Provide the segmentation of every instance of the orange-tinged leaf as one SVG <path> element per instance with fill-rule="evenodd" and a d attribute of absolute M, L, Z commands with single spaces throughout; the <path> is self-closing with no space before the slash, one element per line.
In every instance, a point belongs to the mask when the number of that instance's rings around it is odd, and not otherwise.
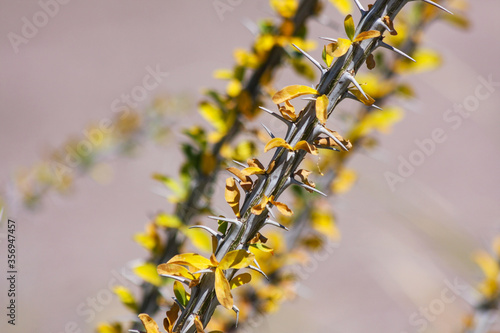
<path fill-rule="evenodd" d="M 290 216 L 294 213 L 293 212 L 286 204 L 279 202 L 273 200 L 273 196 L 270 196 L 272 197 L 268 200 L 284 215 L 286 216 Z"/>
<path fill-rule="evenodd" d="M 352 43 L 350 40 L 341 38 L 338 38 L 338 39 L 335 50 L 333 51 L 332 56 L 337 58 L 343 56 L 349 49 L 352 44 Z"/>
<path fill-rule="evenodd" d="M 317 90 L 313 88 L 307 86 L 301 85 L 292 85 L 286 87 L 275 93 L 272 99 L 275 104 L 279 104 L 289 100 L 303 95 L 310 94 L 317 94 Z"/>
<path fill-rule="evenodd" d="M 295 109 L 293 105 L 288 101 L 285 101 L 285 106 L 281 106 L 279 109 L 280 112 L 284 118 L 289 120 L 293 122 L 297 119 L 297 117 L 295 113 Z"/>
<path fill-rule="evenodd" d="M 388 26 L 390 30 L 389 29 L 390 34 L 394 36 L 399 34 L 397 32 L 394 28 L 393 23 L 390 17 L 388 16 L 384 16 L 382 19 L 384 23 Z"/>
<path fill-rule="evenodd" d="M 233 305 L 233 299 L 232 295 L 230 291 L 230 287 L 229 283 L 226 278 L 223 271 L 219 268 L 215 268 L 215 289 L 217 298 L 220 304 L 226 308 L 226 309 L 231 310 Z"/>
<path fill-rule="evenodd" d="M 256 257 L 251 253 L 245 250 L 241 249 L 239 250 L 235 250 L 230 252 L 225 255 L 223 259 L 219 262 L 218 268 L 225 270 L 231 268 L 236 269 L 240 269 L 249 266 L 253 261 Z"/>
<path fill-rule="evenodd" d="M 344 25 L 346 33 L 346 34 L 351 41 L 353 40 L 355 32 L 355 27 L 353 19 L 351 15 L 347 15 L 344 21 Z"/>
<path fill-rule="evenodd" d="M 195 278 L 193 274 L 185 267 L 178 264 L 165 263 L 163 264 L 158 265 L 157 269 L 157 273 L 161 275 L 165 275 L 180 276 L 190 279 L 194 279 Z"/>
<path fill-rule="evenodd" d="M 225 198 L 227 202 L 231 207 L 236 216 L 239 217 L 239 209 L 240 193 L 235 181 L 234 178 L 230 177 L 226 179 Z"/>
<path fill-rule="evenodd" d="M 256 215 L 260 215 L 266 207 L 267 203 L 269 202 L 269 198 L 264 195 L 260 203 L 252 207 L 251 212 L 252 214 Z"/>
<path fill-rule="evenodd" d="M 251 274 L 247 273 L 243 273 L 234 277 L 230 282 L 230 288 L 233 289 L 245 284 L 249 283 L 251 280 Z"/>
<path fill-rule="evenodd" d="M 365 97 L 357 87 L 352 87 L 348 89 L 356 98 L 364 104 L 369 106 L 373 104 L 375 101 L 372 97 L 365 93 L 367 97 Z"/>
<path fill-rule="evenodd" d="M 194 321 L 196 329 L 196 333 L 205 333 L 204 329 L 203 324 L 199 318 L 199 317 L 197 314 L 194 318 Z"/>
<path fill-rule="evenodd" d="M 256 167 L 261 169 L 265 169 L 265 168 L 261 162 L 257 159 L 249 159 L 248 158 L 247 163 L 250 167 Z"/>
<path fill-rule="evenodd" d="M 173 329 L 173 327 L 178 317 L 178 313 L 180 309 L 177 303 L 174 302 L 171 308 L 166 313 L 166 318 L 164 318 L 164 328 L 168 333 L 172 333 Z"/>
<path fill-rule="evenodd" d="M 228 167 L 227 170 L 232 173 L 238 178 L 240 179 L 240 186 L 246 191 L 250 191 L 252 187 L 253 183 L 250 177 L 249 177 L 245 175 L 238 169 L 233 167 Z"/>
<path fill-rule="evenodd" d="M 198 270 L 202 270 L 212 266 L 210 260 L 198 254 L 194 253 L 183 253 L 185 254 L 180 254 L 173 257 L 166 263 L 170 264 L 174 264 L 190 266 Z"/>
<path fill-rule="evenodd" d="M 283 147 L 289 150 L 293 150 L 293 149 L 284 139 L 280 138 L 273 138 L 267 143 L 264 149 L 264 152 L 266 152 L 274 148 L 279 147 Z"/>
<path fill-rule="evenodd" d="M 375 30 L 372 30 L 368 31 L 364 31 L 357 35 L 355 39 L 354 38 L 354 42 L 359 42 L 368 39 L 379 37 L 381 34 L 379 31 Z"/>
<path fill-rule="evenodd" d="M 313 145 L 309 144 L 307 141 L 303 140 L 301 140 L 295 145 L 294 150 L 298 150 L 301 149 L 311 154 L 316 155 L 318 154 L 318 152 L 317 148 Z"/>
<path fill-rule="evenodd" d="M 248 167 L 242 170 L 241 169 L 241 173 L 246 176 L 254 175 L 265 174 L 266 172 L 266 171 L 258 167 Z"/>
<path fill-rule="evenodd" d="M 327 118 L 327 112 L 329 101 L 328 96 L 324 95 L 320 95 L 316 100 L 316 104 L 315 106 L 316 112 L 316 116 L 321 124 L 325 125 Z"/>
<path fill-rule="evenodd" d="M 160 333 L 159 328 L 157 324 L 149 315 L 145 314 L 139 314 L 138 316 L 143 324 L 146 330 L 146 333 Z"/>

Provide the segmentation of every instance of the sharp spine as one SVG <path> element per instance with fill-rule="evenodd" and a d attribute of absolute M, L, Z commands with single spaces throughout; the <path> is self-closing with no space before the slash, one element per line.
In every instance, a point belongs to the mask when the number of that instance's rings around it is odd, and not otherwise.
<path fill-rule="evenodd" d="M 359 84 L 355 79 L 351 73 L 345 72 L 345 76 L 350 82 L 354 84 L 366 99 L 368 99 L 368 97 Z"/>
<path fill-rule="evenodd" d="M 305 188 L 315 192 L 324 196 L 326 197 L 328 196 L 324 193 L 320 191 L 313 187 L 301 182 L 296 180 L 297 179 L 291 178 L 291 183 Z"/>
<path fill-rule="evenodd" d="M 268 280 L 269 280 L 269 277 L 260 269 L 252 265 L 249 265 L 248 268 L 256 271 L 260 273 Z"/>
<path fill-rule="evenodd" d="M 189 229 L 192 229 L 197 228 L 202 229 L 206 231 L 212 235 L 218 238 L 218 237 L 222 237 L 222 235 L 214 230 L 206 226 L 202 225 L 194 225 L 189 227 Z"/>
<path fill-rule="evenodd" d="M 452 15 L 454 14 L 452 12 L 448 10 L 444 7 L 432 1 L 428 0 L 420 0 L 426 3 L 434 6 Z"/>
<path fill-rule="evenodd" d="M 265 225 L 267 224 L 277 227 L 281 228 L 287 231 L 290 230 L 285 226 L 283 225 L 278 222 L 271 220 L 267 219 L 264 223 Z"/>
<path fill-rule="evenodd" d="M 262 122 L 261 124 L 269 135 L 270 137 L 274 139 L 275 137 L 275 136 Z"/>
<path fill-rule="evenodd" d="M 417 61 L 402 51 L 388 44 L 381 41 L 379 41 L 378 44 L 378 46 L 388 49 L 400 55 L 405 57 L 410 60 L 414 62 L 416 62 Z"/>
<path fill-rule="evenodd" d="M 348 151 L 347 147 L 337 138 L 329 131 L 321 125 L 320 125 L 319 132 L 326 135 L 331 138 L 341 147 L 346 151 Z"/>
<path fill-rule="evenodd" d="M 317 67 L 322 73 L 322 74 L 326 73 L 326 69 L 316 60 L 313 57 L 303 50 L 296 45 L 292 43 L 293 46 L 300 52 Z"/>
<path fill-rule="evenodd" d="M 226 222 L 235 224 L 239 226 L 242 225 L 242 222 L 236 219 L 231 219 L 223 217 L 212 216 L 208 216 L 208 218 L 215 220 L 217 220 L 226 221 Z"/>

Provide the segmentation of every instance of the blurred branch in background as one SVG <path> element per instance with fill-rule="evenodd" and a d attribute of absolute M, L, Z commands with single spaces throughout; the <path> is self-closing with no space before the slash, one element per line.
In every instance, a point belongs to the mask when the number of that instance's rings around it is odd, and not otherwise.
<path fill-rule="evenodd" d="M 69 139 L 59 148 L 48 152 L 46 157 L 29 167 L 17 170 L 12 180 L 2 192 L 3 200 L 8 209 L 14 211 L 24 208 L 35 209 L 43 205 L 44 199 L 52 193 L 57 193 L 61 195 L 69 195 L 74 189 L 76 180 L 83 176 L 90 176 L 98 183 L 108 183 L 112 174 L 112 169 L 108 162 L 122 156 L 132 157 L 139 151 L 145 143 L 154 142 L 158 144 L 165 144 L 169 140 L 170 128 L 177 122 L 178 114 L 192 108 L 190 104 L 190 97 L 184 94 L 175 96 L 157 97 L 150 106 L 143 111 L 122 108 L 119 112 L 108 118 L 103 118 L 82 131 L 82 135 L 76 135 Z"/>

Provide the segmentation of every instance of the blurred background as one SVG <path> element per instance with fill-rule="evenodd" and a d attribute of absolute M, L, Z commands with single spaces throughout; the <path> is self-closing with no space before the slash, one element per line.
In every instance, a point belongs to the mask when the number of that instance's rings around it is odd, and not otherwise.
<path fill-rule="evenodd" d="M 60 6 L 43 26 L 27 32 L 30 38 L 16 39 L 27 22 L 43 8 L 35 1 L 0 2 L 1 115 L 0 128 L 0 182 L 5 208 L 1 229 L 1 270 L 6 273 L 6 218 L 17 222 L 18 307 L 16 327 L 8 326 L 2 309 L 2 332 L 91 332 L 101 320 L 124 319 L 130 315 L 115 298 L 109 298 L 109 288 L 132 259 L 145 257 L 147 253 L 131 239 L 156 212 L 173 208 L 159 192 L 151 174 L 159 172 L 175 176 L 181 161 L 178 143 L 183 140 L 181 128 L 196 123 L 208 126 L 195 109 L 205 87 L 225 88 L 212 74 L 215 69 L 232 67 L 234 47 L 248 48 L 254 38 L 243 23 L 273 16 L 267 1 L 243 1 L 219 16 L 214 1 L 72 1 Z M 410 322 L 422 309 L 433 305 L 455 281 L 473 286 L 483 278 L 471 255 L 478 249 L 489 249 L 494 236 L 499 233 L 500 189 L 499 120 L 500 84 L 492 85 L 490 95 L 473 108 L 468 117 L 450 123 L 444 118 L 453 107 L 466 101 L 484 81 L 500 82 L 499 56 L 500 2 L 482 0 L 469 2 L 470 29 L 463 31 L 438 22 L 426 32 L 424 45 L 441 53 L 444 65 L 434 71 L 413 75 L 407 79 L 415 88 L 416 98 L 405 105 L 405 116 L 389 135 L 380 136 L 380 145 L 371 152 L 357 154 L 349 164 L 360 176 L 349 193 L 331 200 L 343 238 L 334 252 L 300 283 L 299 296 L 272 316 L 262 318 L 255 332 L 411 332 L 422 326 Z M 136 110 L 145 110 L 154 105 L 165 110 L 170 131 L 157 133 L 154 139 L 137 139 L 137 146 L 124 157 L 119 153 L 84 176 L 74 178 L 70 191 L 47 193 L 34 209 L 26 209 L 15 184 L 25 171 L 73 137 L 82 138 L 89 126 L 111 118 L 137 86 L 143 86 L 146 75 L 156 77 L 146 94 L 132 101 Z M 435 129 L 442 129 L 444 139 L 411 175 L 391 189 L 384 173 L 397 173 L 400 156 L 406 159 L 418 148 L 415 142 L 430 138 Z M 424 332 L 458 332 L 464 315 L 471 310 L 466 300 L 459 296 L 428 320 Z M 343 31 L 311 21 L 308 37 L 344 35 Z M 289 74 L 278 72 L 276 87 L 307 82 L 290 81 Z M 324 12 L 335 22 L 342 22 L 343 17 L 331 6 Z M 2 300 L 6 300 L 6 278 L 1 279 Z M 321 59 L 320 46 L 310 54 Z M 101 301 L 93 308 L 93 298 Z"/>

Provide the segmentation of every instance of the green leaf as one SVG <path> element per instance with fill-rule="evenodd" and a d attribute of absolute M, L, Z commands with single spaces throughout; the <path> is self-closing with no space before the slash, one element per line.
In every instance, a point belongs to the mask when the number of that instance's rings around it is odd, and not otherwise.
<path fill-rule="evenodd" d="M 173 287 L 174 294 L 178 301 L 185 307 L 187 304 L 189 300 L 190 296 L 185 290 L 183 286 L 179 281 L 175 281 Z"/>
<path fill-rule="evenodd" d="M 344 25 L 346 33 L 346 34 L 351 41 L 353 41 L 355 33 L 355 27 L 353 19 L 351 15 L 347 15 L 344 21 Z"/>

